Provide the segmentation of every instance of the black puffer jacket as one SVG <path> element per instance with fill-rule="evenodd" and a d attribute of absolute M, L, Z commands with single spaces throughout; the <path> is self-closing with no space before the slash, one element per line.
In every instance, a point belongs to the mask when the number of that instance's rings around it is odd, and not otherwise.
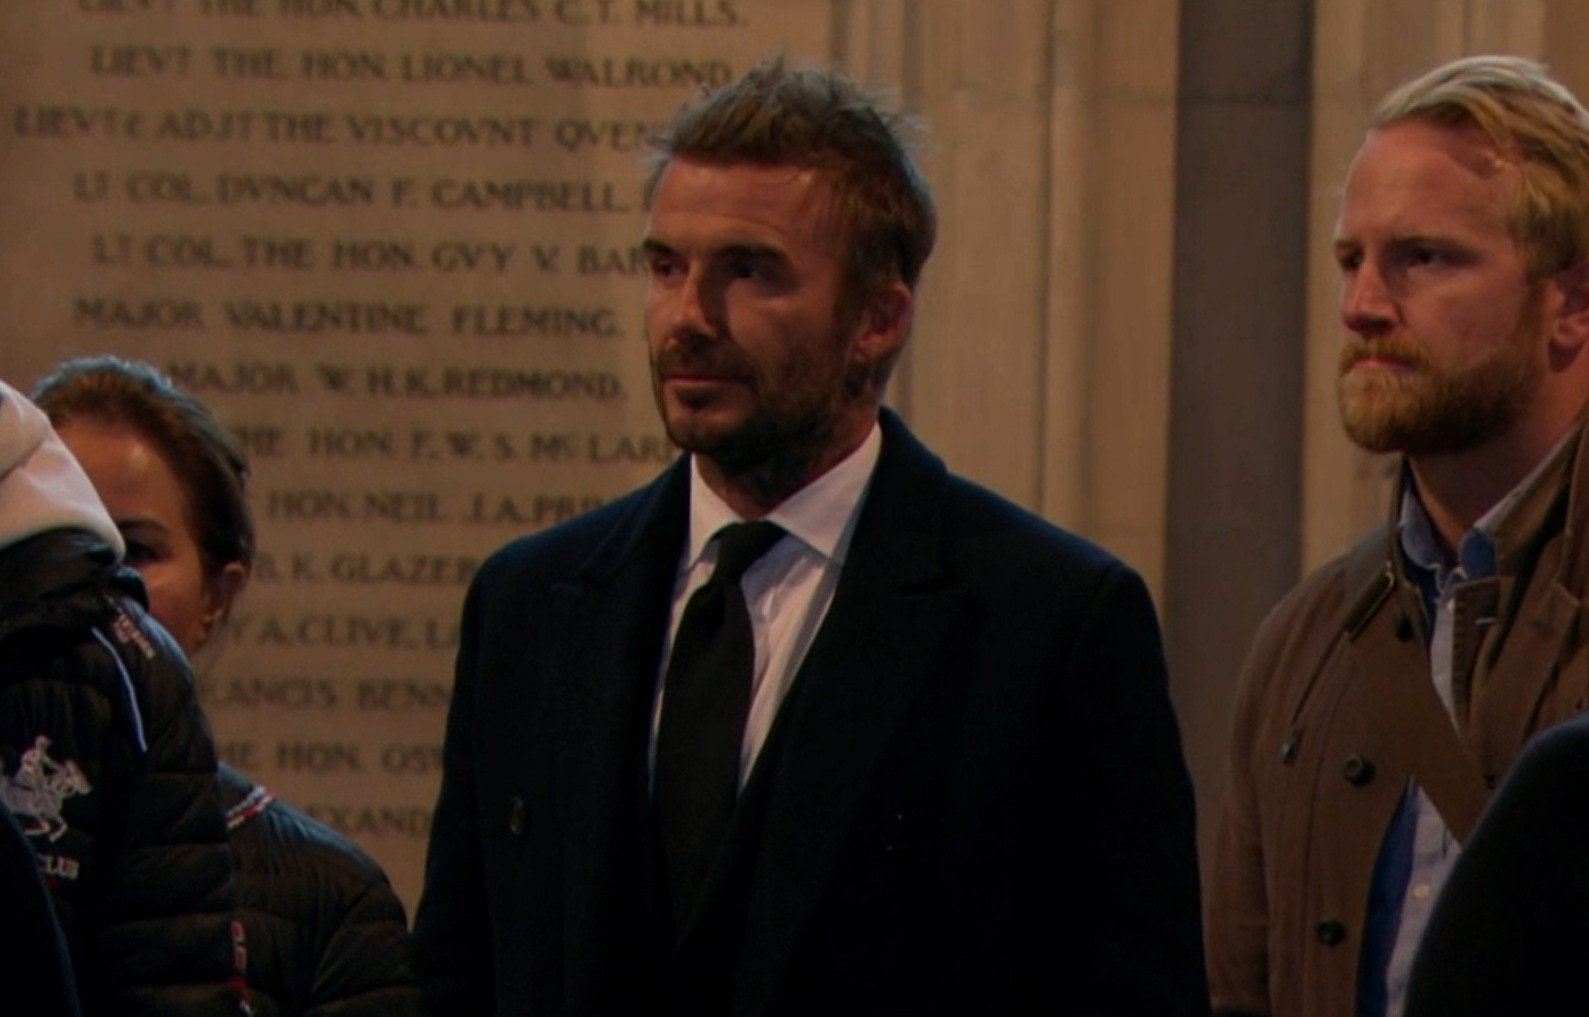
<path fill-rule="evenodd" d="M 241 988 L 232 943 L 234 888 L 212 745 L 182 653 L 141 608 L 142 587 L 134 572 L 117 568 L 115 552 L 98 537 L 75 529 L 54 529 L 6 545 L 0 555 L 0 793 L 27 834 L 52 892 L 70 950 L 86 1014 L 204 1017 L 240 1013 Z"/>
<path fill-rule="evenodd" d="M 53 903 L 41 879 L 34 850 L 6 806 L 0 800 L 0 916 L 0 984 L 4 984 L 8 1010 L 36 1017 L 79 1017 L 80 1012 L 73 975 Z"/>
<path fill-rule="evenodd" d="M 379 866 L 350 841 L 267 792 L 240 773 L 222 765 L 221 777 L 238 874 L 240 911 L 246 934 L 247 972 L 255 1014 L 266 1017 L 416 1017 L 425 1013 L 410 959 L 407 924 L 403 908 Z"/>

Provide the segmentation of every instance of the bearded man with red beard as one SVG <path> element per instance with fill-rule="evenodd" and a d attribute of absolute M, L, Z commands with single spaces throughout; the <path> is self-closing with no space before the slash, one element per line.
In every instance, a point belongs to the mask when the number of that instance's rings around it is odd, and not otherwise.
<path fill-rule="evenodd" d="M 1413 957 L 1435 902 L 1491 790 L 1532 735 L 1582 710 L 1589 691 L 1589 635 L 1578 622 L 1589 573 L 1589 452 L 1581 438 L 1589 369 L 1589 113 L 1536 63 L 1509 57 L 1473 57 L 1450 63 L 1392 92 L 1379 107 L 1345 181 L 1335 240 L 1346 339 L 1340 360 L 1339 406 L 1347 435 L 1367 450 L 1403 454 L 1388 524 L 1304 581 L 1276 607 L 1255 638 L 1239 691 L 1227 800 L 1214 860 L 1206 935 L 1215 1013 L 1291 1017 L 1400 1017 Z"/>

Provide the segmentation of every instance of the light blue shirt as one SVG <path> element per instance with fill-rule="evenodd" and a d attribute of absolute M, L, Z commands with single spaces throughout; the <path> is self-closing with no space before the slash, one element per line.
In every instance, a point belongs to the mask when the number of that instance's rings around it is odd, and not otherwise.
<path fill-rule="evenodd" d="M 1493 576 L 1495 567 L 1494 529 L 1515 498 L 1510 497 L 1487 513 L 1461 540 L 1455 564 L 1447 561 L 1439 546 L 1431 522 L 1408 483 L 1403 492 L 1399 531 L 1411 578 L 1416 579 L 1425 599 L 1426 615 L 1432 619 L 1429 647 L 1431 679 L 1443 704 L 1456 723 L 1453 655 L 1455 591 L 1460 584 Z M 1443 819 L 1416 781 L 1409 781 L 1390 830 L 1412 835 L 1411 852 L 1398 923 L 1386 972 L 1386 1017 L 1400 1017 L 1414 955 L 1437 898 L 1461 850 Z"/>

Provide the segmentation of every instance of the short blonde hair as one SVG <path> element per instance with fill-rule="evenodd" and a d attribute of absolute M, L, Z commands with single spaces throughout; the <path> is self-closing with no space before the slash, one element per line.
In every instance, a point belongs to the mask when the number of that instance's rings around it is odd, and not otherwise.
<path fill-rule="evenodd" d="M 1413 119 L 1457 126 L 1470 125 L 1482 131 L 1503 156 L 1519 165 L 1522 183 L 1509 217 L 1510 232 L 1525 255 L 1532 279 L 1548 277 L 1589 258 L 1589 111 L 1538 62 L 1515 56 L 1483 55 L 1455 60 L 1397 88 L 1384 98 L 1370 118 L 1370 130 Z"/>

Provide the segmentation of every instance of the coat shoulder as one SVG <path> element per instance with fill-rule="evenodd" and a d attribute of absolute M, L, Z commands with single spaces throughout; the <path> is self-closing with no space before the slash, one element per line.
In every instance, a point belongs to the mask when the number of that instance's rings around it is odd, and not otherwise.
<path fill-rule="evenodd" d="M 1379 558 L 1387 538 L 1385 529 L 1380 527 L 1361 538 L 1351 549 L 1310 573 L 1280 599 L 1261 622 L 1254 637 L 1247 668 L 1250 673 L 1258 665 L 1292 655 L 1306 644 L 1315 643 L 1322 638 L 1332 639 L 1342 629 L 1349 606 L 1362 591 L 1348 588 L 1354 583 L 1357 564 L 1367 555 Z"/>
<path fill-rule="evenodd" d="M 570 580 L 587 567 L 598 554 L 627 540 L 637 539 L 636 524 L 665 497 L 669 473 L 662 478 L 601 506 L 539 532 L 519 537 L 502 546 L 486 558 L 474 580 L 476 586 L 491 588 L 519 583 L 531 576 L 541 583 L 555 583 Z"/>
<path fill-rule="evenodd" d="M 952 474 L 946 480 L 945 511 L 945 545 L 961 577 L 974 581 L 982 577 L 1017 589 L 1045 585 L 1051 588 L 1091 588 L 1107 580 L 1141 583 L 1136 570 L 1115 553 L 979 485 Z"/>
<path fill-rule="evenodd" d="M 1289 724 L 1291 715 L 1320 683 L 1334 681 L 1323 676 L 1337 673 L 1329 662 L 1346 636 L 1346 617 L 1368 589 L 1353 589 L 1361 580 L 1365 562 L 1379 559 L 1387 542 L 1383 526 L 1362 537 L 1354 547 L 1310 573 L 1280 599 L 1260 623 L 1251 642 L 1238 680 L 1235 710 L 1233 758 L 1243 758 L 1255 746 L 1273 742 L 1280 727 Z"/>

